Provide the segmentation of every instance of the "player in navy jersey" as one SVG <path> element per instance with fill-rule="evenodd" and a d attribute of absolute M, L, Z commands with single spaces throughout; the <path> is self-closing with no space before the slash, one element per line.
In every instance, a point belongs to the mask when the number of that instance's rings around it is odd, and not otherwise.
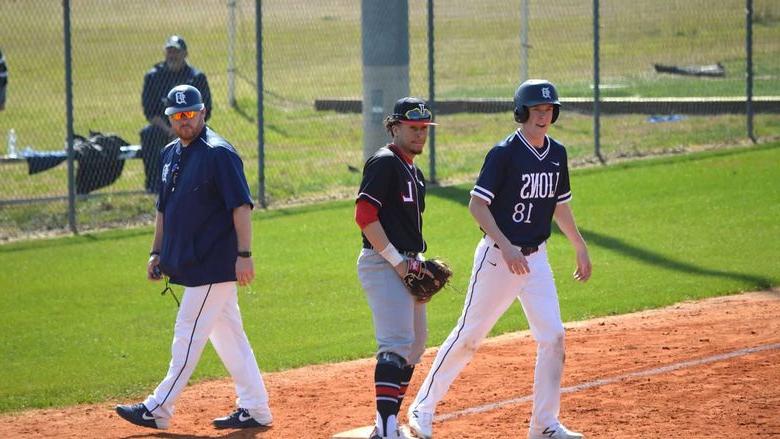
<path fill-rule="evenodd" d="M 445 395 L 451 384 L 472 357 L 477 347 L 516 298 L 520 301 L 538 349 L 534 377 L 534 394 L 532 415 L 528 435 L 529 439 L 580 439 L 583 435 L 568 430 L 559 422 L 560 386 L 564 360 L 564 332 L 553 275 L 547 258 L 546 243 L 551 233 L 551 220 L 555 220 L 561 230 L 575 248 L 577 267 L 573 277 L 585 282 L 591 276 L 591 265 L 586 244 L 578 230 L 569 203 L 571 197 L 566 150 L 559 142 L 547 136 L 547 131 L 559 116 L 560 105 L 556 89 L 549 81 L 529 80 L 519 86 L 514 96 L 515 118 L 522 126 L 491 149 L 487 154 L 478 179 L 471 192 L 469 210 L 484 234 L 475 251 L 472 273 L 462 313 L 458 323 L 440 348 L 431 369 L 408 411 L 409 425 L 413 433 L 425 439 L 432 438 L 432 423 L 437 404 Z"/>
<path fill-rule="evenodd" d="M 377 346 L 377 363 L 375 369 L 376 414 L 375 425 L 371 438 L 399 438 L 397 415 L 415 366 L 423 354 L 427 338 L 427 325 L 425 304 L 417 301 L 407 290 L 401 278 L 408 272 L 408 259 L 420 259 L 427 246 L 422 233 L 426 189 L 424 175 L 414 164 L 415 157 L 422 153 L 427 137 L 428 126 L 433 125 L 431 112 L 425 102 L 417 98 L 407 97 L 396 101 L 393 113 L 385 118 L 384 125 L 393 142 L 379 149 L 365 164 L 356 204 L 355 220 L 362 232 L 363 247 L 358 259 L 358 275 L 372 312 Z"/>
<path fill-rule="evenodd" d="M 164 111 L 179 138 L 168 144 L 162 151 L 161 185 L 158 194 L 155 229 L 146 276 L 153 281 L 167 275 L 171 282 L 185 286 L 174 329 L 171 360 L 166 377 L 142 403 L 116 406 L 117 413 L 130 423 L 149 428 L 166 429 L 174 413 L 175 403 L 197 364 L 205 345 L 209 340 L 235 382 L 238 406 L 233 414 L 212 420 L 216 428 L 249 428 L 270 426 L 272 421 L 266 388 L 253 352 L 243 327 L 238 301 L 236 284 L 245 285 L 251 283 L 255 275 L 251 251 L 251 212 L 253 205 L 241 160 L 234 147 L 205 124 L 206 108 L 199 90 L 190 85 L 180 85 L 171 89 L 167 96 L 168 106 Z"/>

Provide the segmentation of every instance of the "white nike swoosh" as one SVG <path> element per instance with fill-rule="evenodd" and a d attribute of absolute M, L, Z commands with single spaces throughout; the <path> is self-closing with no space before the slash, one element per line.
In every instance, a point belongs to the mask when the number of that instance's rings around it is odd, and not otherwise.
<path fill-rule="evenodd" d="M 558 162 L 553 162 L 551 161 L 552 164 L 556 166 L 560 166 L 560 163 Z"/>
<path fill-rule="evenodd" d="M 253 417 L 249 416 L 244 417 L 244 414 L 240 414 L 239 416 L 239 420 L 240 422 L 244 422 L 252 418 Z"/>
<path fill-rule="evenodd" d="M 156 418 L 153 416 L 147 416 L 147 412 L 144 412 L 142 415 L 142 419 L 145 420 L 153 420 Z"/>

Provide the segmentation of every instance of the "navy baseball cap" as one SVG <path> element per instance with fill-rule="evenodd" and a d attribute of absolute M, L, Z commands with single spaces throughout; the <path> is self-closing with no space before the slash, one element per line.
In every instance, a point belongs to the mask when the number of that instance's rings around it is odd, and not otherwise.
<path fill-rule="evenodd" d="M 202 101 L 201 94 L 198 89 L 190 85 L 178 85 L 170 90 L 166 98 L 166 104 L 165 115 L 168 116 L 181 112 L 190 111 L 200 111 L 205 107 Z"/>
<path fill-rule="evenodd" d="M 431 125 L 437 126 L 439 124 L 432 122 L 432 113 L 424 100 L 414 97 L 405 97 L 400 99 L 395 103 L 392 116 L 402 123 L 410 124 Z"/>
<path fill-rule="evenodd" d="M 165 49 L 170 48 L 177 48 L 175 49 L 186 51 L 187 47 L 186 43 L 184 39 L 177 35 L 171 35 L 167 40 L 164 47 Z"/>

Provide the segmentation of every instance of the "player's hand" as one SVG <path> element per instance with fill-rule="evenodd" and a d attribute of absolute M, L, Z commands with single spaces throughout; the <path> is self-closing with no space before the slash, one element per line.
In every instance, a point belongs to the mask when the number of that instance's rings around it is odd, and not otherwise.
<path fill-rule="evenodd" d="M 240 286 L 244 286 L 249 284 L 253 281 L 255 274 L 254 270 L 253 261 L 251 257 L 237 257 L 235 266 L 236 272 L 237 281 Z"/>
<path fill-rule="evenodd" d="M 406 275 L 408 272 L 408 262 L 405 258 L 402 262 L 395 266 L 394 267 L 395 270 L 398 275 L 403 279 Z"/>
<path fill-rule="evenodd" d="M 147 279 L 154 281 L 158 281 L 162 279 L 162 273 L 160 272 L 159 265 L 160 262 L 159 255 L 152 255 L 149 259 L 147 266 Z"/>
<path fill-rule="evenodd" d="M 573 275 L 575 279 L 581 282 L 586 282 L 590 278 L 592 271 L 592 266 L 587 249 L 586 247 L 585 249 L 577 250 L 576 259 L 577 257 L 577 268 Z"/>
<path fill-rule="evenodd" d="M 503 259 L 512 274 L 523 275 L 530 273 L 530 268 L 526 259 L 518 248 L 512 245 L 508 245 L 501 249 Z"/>
<path fill-rule="evenodd" d="M 394 267 L 395 270 L 404 283 L 406 283 L 406 277 L 410 271 L 410 266 L 409 259 L 404 259 L 403 261 Z M 422 304 L 427 303 L 432 299 L 432 295 L 425 297 L 418 296 L 414 294 L 412 294 L 417 302 Z"/>

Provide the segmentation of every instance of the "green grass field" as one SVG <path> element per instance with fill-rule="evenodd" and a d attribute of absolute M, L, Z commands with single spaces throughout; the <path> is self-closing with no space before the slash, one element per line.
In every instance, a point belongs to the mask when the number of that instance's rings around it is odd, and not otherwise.
<path fill-rule="evenodd" d="M 573 208 L 581 230 L 589 244 L 594 265 L 594 278 L 583 286 L 570 279 L 574 266 L 573 250 L 558 231 L 552 236 L 548 253 L 555 272 L 564 320 L 572 321 L 657 307 L 685 300 L 770 287 L 780 283 L 780 270 L 776 261 L 780 250 L 780 181 L 776 171 L 780 158 L 780 142 L 761 147 L 735 149 L 632 162 L 605 168 L 582 169 L 572 172 Z M 0 245 L 0 295 L 1 331 L 0 412 L 142 397 L 165 375 L 176 308 L 172 298 L 159 296 L 162 285 L 145 281 L 144 269 L 152 231 L 148 227 Z M 370 357 L 374 348 L 370 314 L 356 277 L 356 259 L 360 242 L 351 200 L 255 213 L 254 222 L 257 279 L 239 292 L 246 329 L 263 371 L 275 371 L 309 364 Z M 434 299 L 429 308 L 430 345 L 439 345 L 459 317 L 474 247 L 481 235 L 466 209 L 470 184 L 432 189 L 427 201 L 425 234 L 430 246 L 429 254 L 449 258 L 456 272 L 454 287 Z M 209 347 L 194 374 L 195 381 L 227 374 Z M 527 325 L 517 305 L 501 319 L 492 334 L 523 329 Z"/>

